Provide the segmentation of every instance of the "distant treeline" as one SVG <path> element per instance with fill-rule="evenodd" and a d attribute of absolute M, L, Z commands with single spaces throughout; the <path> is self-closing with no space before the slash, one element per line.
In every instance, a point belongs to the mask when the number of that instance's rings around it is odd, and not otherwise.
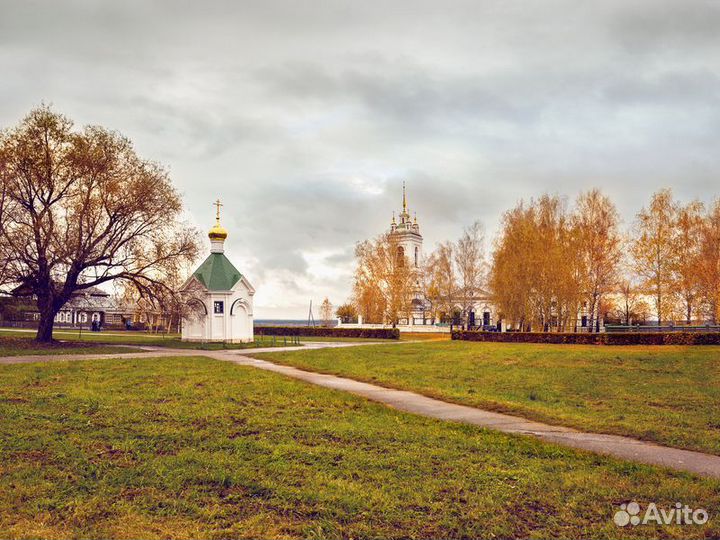
<path fill-rule="evenodd" d="M 601 319 L 619 324 L 642 323 L 648 320 L 716 324 L 720 318 L 720 198 L 707 206 L 699 201 L 677 202 L 668 188 L 652 194 L 648 205 L 640 210 L 633 221 L 622 226 L 615 204 L 597 188 L 580 194 L 572 206 L 561 196 L 547 195 L 519 203 L 504 214 L 489 257 L 485 255 L 482 230 L 477 223 L 467 228 L 458 242 L 443 242 L 416 267 L 405 257 L 397 239 L 390 233 L 357 245 L 353 303 L 365 322 L 393 323 L 423 309 L 423 318 L 468 325 L 479 302 L 491 301 L 496 320 L 503 320 L 506 328 L 538 331 L 573 332 L 582 327 L 598 330 Z"/>

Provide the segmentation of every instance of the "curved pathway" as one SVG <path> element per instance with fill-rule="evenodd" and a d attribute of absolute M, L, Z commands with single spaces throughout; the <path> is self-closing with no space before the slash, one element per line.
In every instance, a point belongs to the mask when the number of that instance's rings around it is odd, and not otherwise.
<path fill-rule="evenodd" d="M 0 358 L 0 365 L 34 362 L 129 358 L 151 358 L 167 356 L 203 356 L 274 372 L 326 388 L 344 391 L 411 413 L 442 420 L 466 423 L 511 434 L 529 435 L 548 442 L 647 464 L 656 465 L 709 477 L 720 478 L 720 456 L 662 446 L 622 436 L 583 432 L 569 428 L 532 421 L 516 416 L 483 410 L 478 408 L 449 403 L 412 392 L 392 389 L 337 376 L 306 371 L 247 356 L 262 352 L 362 346 L 368 344 L 353 342 L 317 343 L 296 347 L 283 347 L 213 351 L 185 349 L 169 349 L 158 347 L 139 347 L 148 352 L 139 353 L 88 355 L 24 356 Z"/>

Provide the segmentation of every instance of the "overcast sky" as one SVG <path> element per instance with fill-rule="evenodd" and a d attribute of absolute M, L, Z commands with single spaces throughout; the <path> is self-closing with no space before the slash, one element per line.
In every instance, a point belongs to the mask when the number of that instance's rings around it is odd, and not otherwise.
<path fill-rule="evenodd" d="M 427 252 L 436 242 L 457 237 L 464 226 L 479 218 L 484 223 L 490 245 L 502 213 L 517 202 L 549 191 L 573 199 L 584 187 L 599 186 L 615 200 L 627 226 L 657 187 L 672 187 L 678 198 L 710 200 L 720 193 L 717 171 L 720 159 L 720 2 L 682 1 L 417 1 L 287 2 L 257 1 L 0 1 L 0 127 L 14 126 L 32 107 L 45 101 L 80 124 L 101 124 L 131 137 L 140 156 L 165 163 L 184 198 L 190 217 L 204 232 L 213 224 L 213 200 L 223 199 L 223 224 L 230 230 L 225 252 L 256 287 L 255 318 L 306 317 L 309 300 L 342 303 L 350 293 L 354 242 L 383 233 L 401 202 L 401 181 L 407 181 L 410 209 L 417 212 Z"/>

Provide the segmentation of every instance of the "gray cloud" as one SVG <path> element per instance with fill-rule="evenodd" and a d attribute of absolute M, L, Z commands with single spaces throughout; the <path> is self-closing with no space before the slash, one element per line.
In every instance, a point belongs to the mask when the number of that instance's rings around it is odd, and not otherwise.
<path fill-rule="evenodd" d="M 212 200 L 223 198 L 230 256 L 258 287 L 257 315 L 305 317 L 308 299 L 329 296 L 337 305 L 349 294 L 354 242 L 382 233 L 400 202 L 401 180 L 408 182 L 411 211 L 416 211 L 428 246 L 459 235 L 464 226 L 479 218 L 492 239 L 504 209 L 546 191 L 573 198 L 585 187 L 600 186 L 615 199 L 627 225 L 657 187 L 672 186 L 678 197 L 709 199 L 718 195 L 720 43 L 715 36 L 720 20 L 718 3 L 649 0 L 589 2 L 558 0 L 539 3 L 498 1 L 318 3 L 251 1 L 170 2 L 0 1 L 0 69 L 0 126 L 13 125 L 33 106 L 45 100 L 81 124 L 100 123 L 130 136 L 142 156 L 165 163 L 185 198 L 190 216 L 203 230 L 212 223 Z"/>

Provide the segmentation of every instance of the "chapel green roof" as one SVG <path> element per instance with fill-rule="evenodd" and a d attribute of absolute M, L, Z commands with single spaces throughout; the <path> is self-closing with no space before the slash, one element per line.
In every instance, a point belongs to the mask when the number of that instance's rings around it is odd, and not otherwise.
<path fill-rule="evenodd" d="M 229 291 L 242 277 L 240 273 L 232 264 L 223 253 L 211 253 L 208 257 L 193 274 L 197 279 L 211 291 Z"/>

